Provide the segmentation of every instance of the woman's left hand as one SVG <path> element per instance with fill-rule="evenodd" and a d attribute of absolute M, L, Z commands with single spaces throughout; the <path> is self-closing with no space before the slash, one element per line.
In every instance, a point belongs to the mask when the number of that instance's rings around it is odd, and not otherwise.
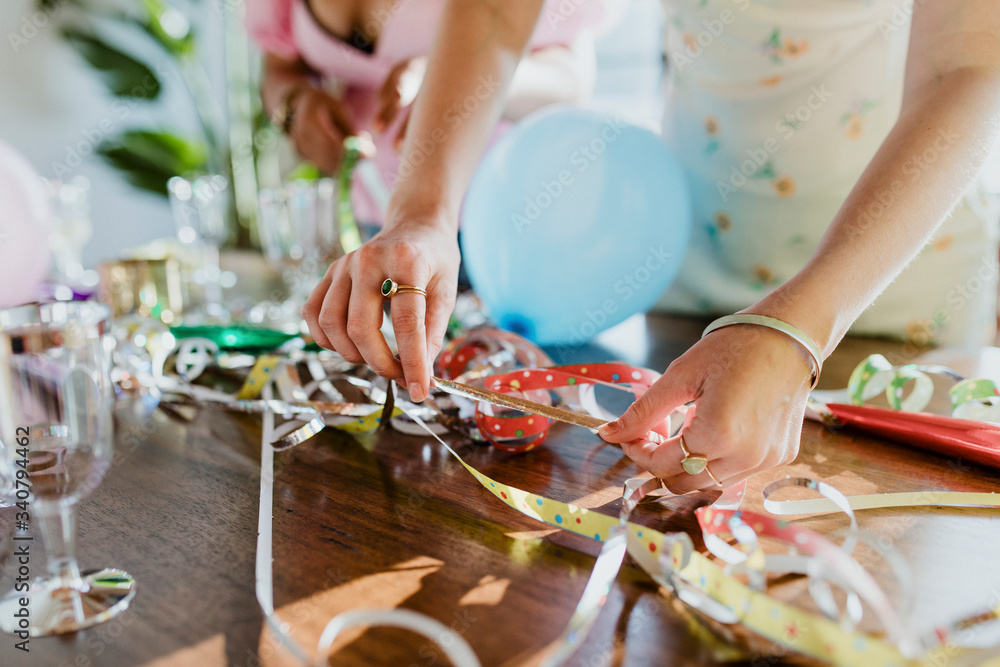
<path fill-rule="evenodd" d="M 422 84 L 427 65 L 427 57 L 418 56 L 398 62 L 391 70 L 378 93 L 377 109 L 372 125 L 373 132 L 383 133 L 391 126 L 400 112 L 412 104 Z M 393 142 L 398 151 L 405 135 L 407 123 L 405 118 Z"/>
<path fill-rule="evenodd" d="M 719 487 L 705 471 L 691 476 L 680 466 L 684 455 L 677 437 L 664 440 L 649 433 L 660 429 L 673 409 L 695 400 L 696 414 L 681 432 L 688 452 L 708 458 L 708 468 L 725 488 L 761 471 L 790 462 L 797 456 L 806 402 L 811 384 L 811 367 L 805 352 L 783 334 L 760 326 L 735 325 L 712 332 L 671 364 L 660 379 L 619 418 L 598 430 L 604 440 L 621 444 L 626 455 L 660 479 L 674 494 Z"/>

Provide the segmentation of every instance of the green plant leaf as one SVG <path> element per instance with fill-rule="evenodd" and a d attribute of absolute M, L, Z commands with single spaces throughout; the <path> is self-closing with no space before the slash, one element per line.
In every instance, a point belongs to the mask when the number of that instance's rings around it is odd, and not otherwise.
<path fill-rule="evenodd" d="M 302 180 L 311 182 L 320 179 L 323 175 L 319 168 L 312 163 L 307 161 L 302 161 L 292 169 L 287 178 L 290 181 Z"/>
<path fill-rule="evenodd" d="M 36 5 L 39 10 L 49 13 L 50 15 L 53 14 L 64 5 L 71 5 L 82 6 L 83 4 L 82 0 L 36 0 Z"/>
<path fill-rule="evenodd" d="M 141 30 L 151 37 L 170 55 L 176 58 L 191 56 L 195 49 L 195 40 L 193 32 L 188 32 L 184 38 L 174 38 L 163 30 L 161 24 L 154 19 L 144 15 L 140 17 L 127 12 L 114 11 L 100 13 L 101 18 L 113 19 L 131 27 L 135 27 Z"/>
<path fill-rule="evenodd" d="M 193 33 L 189 33 L 184 39 L 174 39 L 159 29 L 157 24 L 147 22 L 137 21 L 141 28 L 154 38 L 162 47 L 174 56 L 190 56 L 194 51 L 195 45 L 195 41 Z"/>
<path fill-rule="evenodd" d="M 152 100 L 159 95 L 161 88 L 160 80 L 148 66 L 109 44 L 99 37 L 78 28 L 67 27 L 63 29 L 62 34 L 77 50 L 86 61 L 100 73 L 107 86 L 116 96 Z"/>
<path fill-rule="evenodd" d="M 42 11 L 52 13 L 58 9 L 60 5 L 64 4 L 68 0 L 37 0 L 36 3 L 37 8 Z"/>
<path fill-rule="evenodd" d="M 132 130 L 100 145 L 97 150 L 110 165 L 123 172 L 127 180 L 137 187 L 166 196 L 166 182 L 173 176 L 184 175 L 204 170 L 207 158 L 206 148 L 203 143 L 186 139 L 166 132 Z"/>

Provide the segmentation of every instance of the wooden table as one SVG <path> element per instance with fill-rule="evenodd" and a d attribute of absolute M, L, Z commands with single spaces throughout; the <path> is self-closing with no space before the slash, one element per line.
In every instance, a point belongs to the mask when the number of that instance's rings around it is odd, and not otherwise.
<path fill-rule="evenodd" d="M 331 614 L 361 607 L 404 607 L 426 613 L 458 631 L 471 643 L 484 665 L 534 665 L 559 635 L 575 606 L 593 566 L 598 544 L 539 524 L 495 500 L 433 440 L 383 430 L 357 439 L 329 429 L 302 446 L 277 456 L 274 507 L 275 604 L 298 638 L 312 645 Z M 118 619 L 76 635 L 32 639 L 30 656 L 13 650 L 13 637 L 0 635 L 0 665 L 74 666 L 191 665 L 210 667 L 291 664 L 265 628 L 253 587 L 259 477 L 260 418 L 206 409 L 190 425 L 173 421 L 159 411 L 144 417 L 134 404 L 119 404 L 115 465 L 100 488 L 80 506 L 79 556 L 82 567 L 124 567 L 136 577 L 140 589 L 131 609 Z M 988 509 L 871 510 L 860 515 L 862 526 L 907 556 L 917 582 L 914 619 L 927 628 L 1000 598 L 998 513 Z M 784 663 L 792 657 L 773 649 L 735 655 L 632 565 L 625 565 L 594 630 L 573 665 L 698 665 L 736 659 L 755 665 Z M 760 509 L 759 490 L 768 482 L 789 473 L 829 481 L 848 494 L 914 490 L 997 490 L 1000 472 L 847 431 L 835 434 L 807 422 L 798 459 L 792 465 L 760 475 L 751 482 L 747 507 Z M 622 481 L 639 472 L 621 453 L 581 428 L 556 426 L 544 448 L 514 456 L 480 445 L 459 442 L 459 453 L 485 473 L 519 488 L 617 514 Z M 585 348 L 560 352 L 556 362 L 620 359 L 661 369 L 696 340 L 704 322 L 657 317 L 635 318 Z M 342 642 L 332 664 L 424 666 L 447 663 L 427 641 L 402 631 L 377 629 L 352 633 Z M 824 387 L 844 387 L 850 370 L 864 355 L 877 350 L 900 362 L 917 352 L 885 341 L 847 340 L 826 366 Z M 713 500 L 716 494 L 698 494 L 639 509 L 634 520 L 665 530 L 697 531 L 692 510 Z M 826 534 L 847 524 L 841 516 L 806 518 L 802 523 Z M 954 362 L 974 363 L 968 355 Z"/>

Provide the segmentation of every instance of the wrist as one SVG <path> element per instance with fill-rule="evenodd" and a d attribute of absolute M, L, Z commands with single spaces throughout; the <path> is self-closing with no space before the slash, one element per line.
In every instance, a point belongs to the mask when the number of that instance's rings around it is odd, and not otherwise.
<path fill-rule="evenodd" d="M 811 386 L 815 389 L 822 371 L 823 354 L 809 335 L 797 327 L 783 320 L 770 316 L 744 312 L 722 317 L 709 324 L 702 334 L 702 339 L 713 332 L 726 327 L 746 325 L 768 329 L 777 332 L 798 346 L 801 352 L 805 353 L 806 360 L 811 368 Z"/>
<path fill-rule="evenodd" d="M 391 197 L 385 218 L 384 229 L 407 229 L 446 232 L 450 234 L 457 234 L 458 220 L 457 208 L 449 205 L 448 198 L 436 195 L 432 191 L 410 192 L 403 188 L 397 188 Z"/>
<path fill-rule="evenodd" d="M 793 278 L 753 305 L 739 312 L 772 317 L 792 325 L 808 336 L 817 346 L 823 359 L 830 355 L 845 334 L 848 326 L 842 324 L 828 293 L 823 289 L 814 291 L 808 283 Z"/>
<path fill-rule="evenodd" d="M 298 103 L 306 92 L 312 88 L 308 81 L 302 81 L 288 87 L 281 97 L 277 106 L 271 110 L 270 119 L 272 124 L 280 129 L 286 135 L 290 134 Z"/>

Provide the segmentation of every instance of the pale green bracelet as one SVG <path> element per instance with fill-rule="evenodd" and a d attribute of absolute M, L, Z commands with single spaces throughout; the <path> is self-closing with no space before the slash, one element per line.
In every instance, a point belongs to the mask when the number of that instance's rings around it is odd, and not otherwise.
<path fill-rule="evenodd" d="M 816 388 L 822 368 L 822 355 L 819 348 L 809 335 L 794 326 L 776 318 L 754 314 L 734 314 L 719 318 L 708 325 L 702 334 L 702 338 L 718 329 L 737 324 L 747 324 L 761 326 L 777 331 L 787 336 L 799 344 L 807 353 L 813 364 L 812 388 Z"/>

